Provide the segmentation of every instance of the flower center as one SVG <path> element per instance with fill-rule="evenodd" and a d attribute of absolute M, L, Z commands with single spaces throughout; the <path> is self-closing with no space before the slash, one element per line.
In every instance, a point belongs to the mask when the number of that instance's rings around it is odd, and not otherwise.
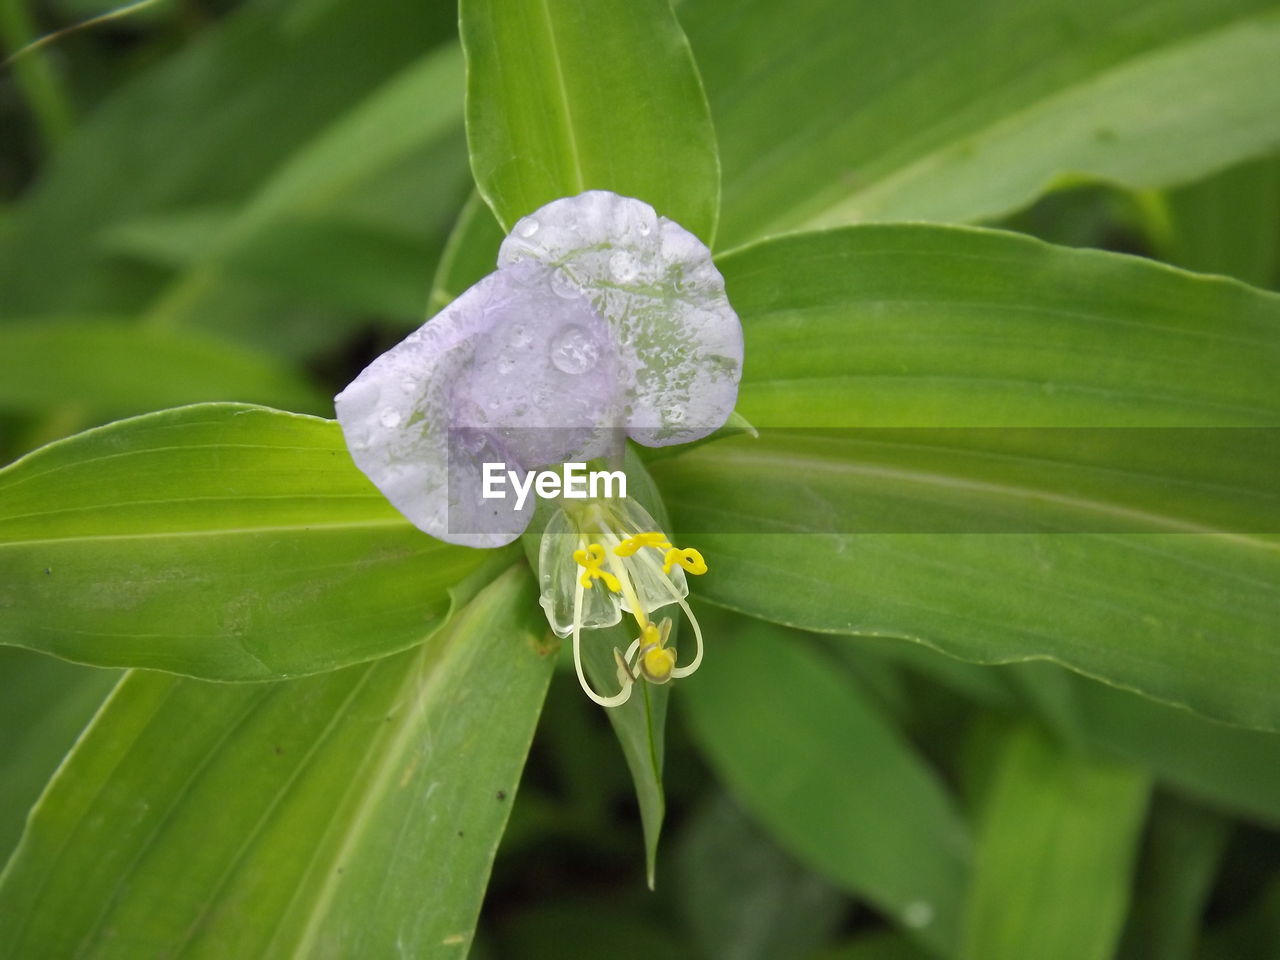
<path fill-rule="evenodd" d="M 660 684 L 692 674 L 701 663 L 703 650 L 701 630 L 685 598 L 688 589 L 684 581 L 685 574 L 700 575 L 707 572 L 707 563 L 698 549 L 676 547 L 663 532 L 643 526 L 653 520 L 633 501 L 622 507 L 597 503 L 558 520 L 559 526 L 547 531 L 540 554 L 540 574 L 544 579 L 544 604 L 554 627 L 557 622 L 556 582 L 572 586 L 567 633 L 572 632 L 575 667 L 584 690 L 595 702 L 608 708 L 626 703 L 637 680 Z M 612 605 L 615 619 L 624 610 L 634 618 L 639 634 L 625 651 L 615 648 L 613 653 L 620 690 L 612 696 L 601 696 L 586 679 L 581 660 L 581 635 L 585 627 L 608 625 L 610 621 L 601 615 Z M 656 624 L 650 616 L 655 609 L 674 603 L 683 609 L 695 634 L 696 653 L 688 665 L 678 666 L 676 647 L 669 644 L 673 621 L 665 616 Z M 572 548 L 572 565 L 568 571 L 561 566 Z M 602 581 L 605 593 L 596 586 Z"/>

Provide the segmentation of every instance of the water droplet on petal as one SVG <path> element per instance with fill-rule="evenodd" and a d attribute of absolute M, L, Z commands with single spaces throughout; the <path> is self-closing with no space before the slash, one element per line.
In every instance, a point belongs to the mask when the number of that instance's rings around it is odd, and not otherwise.
<path fill-rule="evenodd" d="M 582 290 L 564 268 L 558 268 L 551 274 L 550 285 L 556 294 L 567 299 L 576 299 L 582 296 Z"/>
<path fill-rule="evenodd" d="M 516 227 L 516 231 L 520 237 L 528 239 L 533 236 L 538 232 L 540 225 L 536 219 L 530 217 L 522 220 Z"/>
<path fill-rule="evenodd" d="M 416 379 L 412 377 L 406 376 L 401 379 L 400 384 L 401 390 L 407 394 L 413 393 L 418 387 L 418 383 Z"/>
<path fill-rule="evenodd" d="M 639 272 L 639 265 L 635 256 L 626 250 L 618 250 L 611 255 L 609 262 L 610 273 L 618 283 L 629 283 L 635 280 Z"/>
<path fill-rule="evenodd" d="M 400 412 L 391 407 L 384 407 L 379 414 L 379 421 L 384 428 L 392 429 L 398 426 L 401 422 L 402 418 Z"/>
<path fill-rule="evenodd" d="M 594 368 L 599 359 L 599 347 L 592 339 L 584 328 L 576 324 L 568 324 L 553 338 L 550 348 L 550 359 L 557 369 L 565 373 L 575 375 L 585 373 Z"/>
<path fill-rule="evenodd" d="M 678 423 L 682 422 L 685 416 L 685 411 L 683 407 L 673 405 L 668 407 L 663 410 L 663 417 L 666 422 L 671 423 Z"/>

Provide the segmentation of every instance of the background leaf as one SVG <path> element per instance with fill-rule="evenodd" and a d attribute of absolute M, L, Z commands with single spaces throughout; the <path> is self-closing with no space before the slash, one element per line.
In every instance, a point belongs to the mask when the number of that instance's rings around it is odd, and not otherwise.
<path fill-rule="evenodd" d="M 318 949 L 365 955 L 465 956 L 499 836 L 507 818 L 554 659 L 539 644 L 545 628 L 528 571 L 515 567 L 482 592 L 447 628 L 414 651 L 316 678 L 272 684 L 211 684 L 154 673 L 132 672 L 46 792 L 17 853 L 0 878 L 0 938 L 19 953 L 78 953 L 84 956 L 134 955 L 162 949 L 174 957 L 313 953 Z"/>
<path fill-rule="evenodd" d="M 1213 451 L 1236 435 L 1222 429 L 1166 450 L 1164 468 L 1178 483 L 1148 487 L 1133 464 L 1129 494 L 1070 478 L 1099 452 L 1083 446 L 1074 452 L 1057 430 L 926 431 L 916 440 L 834 430 L 801 435 L 782 431 L 722 441 L 653 464 L 678 529 L 701 532 L 698 545 L 723 575 L 708 579 L 703 596 L 731 608 L 807 629 L 918 640 L 961 658 L 991 663 L 1041 658 L 1231 723 L 1280 729 L 1271 678 L 1280 667 L 1273 626 L 1280 618 L 1280 550 L 1268 524 L 1276 503 L 1273 439 L 1224 459 Z M 1280 298 L 1223 280 L 1192 276 L 1131 258 L 1055 248 L 1012 235 L 918 225 L 855 228 L 764 243 L 722 260 L 731 296 L 743 318 L 749 359 L 739 402 L 749 420 L 764 427 L 816 422 L 835 427 L 1207 427 L 1274 426 L 1280 422 L 1280 397 L 1272 385 L 1280 357 Z M 1034 460 L 1074 491 L 1068 499 L 1091 517 L 1134 510 L 1172 533 L 1129 533 L 1122 527 L 1065 525 L 1086 533 L 1036 534 L 1026 521 L 1052 490 L 1026 472 Z M 1226 483 L 1211 523 L 1191 499 L 1166 499 L 1168 492 L 1211 488 Z M 902 521 L 921 509 L 930 520 L 906 534 Z M 988 460 L 989 472 L 964 465 L 969 455 Z M 842 341 L 856 345 L 848 355 L 829 347 Z"/>
<path fill-rule="evenodd" d="M 1231 816 L 1244 818 L 1273 829 L 1280 821 L 1280 735 L 1211 721 L 1202 716 L 1083 677 L 1048 662 L 1023 663 L 994 667 L 966 663 L 921 646 L 887 638 L 859 637 L 855 643 L 832 637 L 833 646 L 849 661 L 879 660 L 905 668 L 925 686 L 913 699 L 939 700 L 943 690 L 949 690 L 971 702 L 1008 716 L 1029 713 L 1054 729 L 1055 736 L 1077 748 L 1139 766 L 1153 774 L 1164 786 Z"/>
<path fill-rule="evenodd" d="M 1157 798 L 1137 877 L 1134 901 L 1119 954 L 1133 960 L 1184 960 L 1193 956 L 1199 927 L 1207 906 L 1206 902 L 1230 834 L 1230 826 L 1223 819 L 1187 803 L 1176 800 Z"/>
<path fill-rule="evenodd" d="M 646 0 L 585 4 L 570 0 L 461 0 L 461 35 L 468 62 L 467 128 L 474 174 L 479 190 L 507 230 L 520 217 L 554 199 L 598 188 L 640 198 L 709 243 L 714 236 L 719 202 L 719 166 L 708 106 L 688 44 L 667 0 Z"/>
<path fill-rule="evenodd" d="M 1276 226 L 1280 213 L 1280 157 L 1272 156 L 1231 168 L 1215 176 L 1170 193 L 1168 199 L 1170 222 L 1162 253 L 1166 260 L 1192 270 L 1229 275 L 1264 288 L 1274 286 L 1280 264 L 1280 232 Z"/>
<path fill-rule="evenodd" d="M 1031 728 L 1011 732 L 1002 748 L 985 808 L 966 923 L 963 956 L 983 960 L 1034 956 L 1050 960 L 1105 960 L 1113 955 L 1127 906 L 1133 861 L 1147 800 L 1147 780 L 1138 772 L 1120 765 L 1099 764 L 1064 752 Z"/>
<path fill-rule="evenodd" d="M 323 671 L 402 650 L 419 643 L 438 627 L 451 606 L 446 590 L 479 565 L 486 552 L 445 545 L 410 526 L 353 466 L 335 422 L 240 405 L 210 403 L 122 421 L 46 447 L 0 472 L 0 641 L 100 665 L 149 667 L 220 680 L 260 680 Z"/>
<path fill-rule="evenodd" d="M 83 667 L 19 649 L 0 647 L 0 864 L 7 860 L 24 827 L 27 815 L 48 780 L 117 681 L 118 672 Z"/>
<path fill-rule="evenodd" d="M 865 898 L 930 945 L 945 952 L 957 935 L 970 849 L 967 829 L 937 776 L 848 679 L 804 642 L 803 635 L 751 619 L 709 613 L 703 624 L 716 659 L 682 687 L 694 734 L 716 770 L 742 804 L 792 853 L 857 896 Z"/>
<path fill-rule="evenodd" d="M 324 394 L 279 360 L 210 335 L 194 331 L 168 331 L 108 319 L 41 319 L 26 322 L 16 321 L 0 323 L 0 408 L 37 411 L 69 402 L 97 412 L 98 416 L 129 415 L 200 401 L 235 400 L 276 405 L 304 412 L 319 412 L 332 406 Z"/>
<path fill-rule="evenodd" d="M 453 12 L 448 5 L 426 4 L 409 8 L 393 0 L 374 0 L 358 4 L 320 0 L 306 3 L 248 5 L 115 90 L 71 140 L 19 206 L 12 229 L 0 238 L 0 285 L 5 291 L 3 314 L 24 317 L 39 313 L 136 313 L 151 299 L 164 277 L 121 262 L 98 243 L 101 232 L 116 224 L 159 211 L 241 202 L 280 163 L 363 95 L 452 33 Z"/>
<path fill-rule="evenodd" d="M 433 314 L 441 309 L 461 293 L 496 269 L 498 250 L 505 234 L 492 212 L 478 193 L 473 193 L 462 210 L 442 254 L 432 286 L 428 311 Z"/>
<path fill-rule="evenodd" d="M 850 4 L 837 0 L 752 4 L 727 16 L 719 0 L 689 0 L 679 7 L 707 86 L 724 166 L 724 212 L 719 244 L 726 249 L 768 234 L 866 220 L 978 220 L 1009 212 L 1065 180 L 1085 177 L 1155 188 L 1187 182 L 1238 161 L 1273 150 L 1280 141 L 1280 22 L 1268 0 L 1144 0 L 1117 5 L 1100 0 L 1051 0 L 1030 5 L 1011 0 L 985 0 L 963 4 Z"/>
<path fill-rule="evenodd" d="M 810 956 L 837 931 L 847 911 L 847 899 L 830 883 L 794 860 L 726 794 L 712 795 L 701 804 L 683 836 L 676 854 L 680 901 L 693 937 L 705 956 L 733 957 L 737 960 L 796 960 Z"/>
<path fill-rule="evenodd" d="M 391 171 L 404 181 L 403 167 L 447 170 L 450 158 L 461 167 L 462 145 L 458 132 L 462 86 L 462 61 L 456 48 L 445 47 L 408 65 L 295 152 L 236 214 L 215 241 L 182 272 L 147 313 L 147 322 L 159 325 L 200 322 L 206 297 L 219 295 L 219 273 L 230 267 L 275 277 L 299 276 L 295 286 L 324 271 L 316 269 L 316 261 L 333 260 L 347 283 L 360 284 L 361 262 L 376 262 L 387 246 L 379 238 L 416 238 L 423 230 L 422 221 L 437 220 L 442 230 L 460 193 L 450 179 L 422 192 L 434 201 L 424 208 L 413 191 L 400 189 L 389 204 L 376 203 L 377 183 Z M 404 264 L 420 285 L 420 302 L 427 296 L 427 263 Z M 380 271 L 367 286 L 378 287 Z M 298 236 L 306 237 L 306 245 L 299 247 Z"/>

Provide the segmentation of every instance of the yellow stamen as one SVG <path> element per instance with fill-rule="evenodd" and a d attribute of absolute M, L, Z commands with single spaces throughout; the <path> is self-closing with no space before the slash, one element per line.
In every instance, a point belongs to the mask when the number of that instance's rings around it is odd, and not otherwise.
<path fill-rule="evenodd" d="M 669 574 L 673 565 L 678 565 L 690 573 L 697 575 L 706 574 L 708 567 L 700 552 L 693 548 L 677 549 L 672 547 L 665 552 L 662 570 L 664 574 Z"/>
<path fill-rule="evenodd" d="M 650 622 L 644 628 L 641 635 L 637 666 L 646 679 L 657 684 L 667 683 L 672 677 L 676 663 L 676 650 L 665 645 L 671 629 L 671 621 L 665 618 L 660 627 Z"/>
<path fill-rule="evenodd" d="M 647 532 L 635 535 L 624 540 L 615 547 L 614 552 L 617 556 L 622 557 L 632 556 L 645 546 L 663 550 L 670 549 L 672 545 L 661 532 Z"/>
<path fill-rule="evenodd" d="M 621 589 L 621 585 L 617 577 L 611 573 L 600 568 L 606 559 L 606 552 L 600 544 L 593 543 L 588 546 L 586 550 L 581 549 L 574 551 L 573 558 L 584 570 L 579 582 L 586 588 L 592 588 L 592 579 L 602 579 L 610 590 L 618 593 Z"/>

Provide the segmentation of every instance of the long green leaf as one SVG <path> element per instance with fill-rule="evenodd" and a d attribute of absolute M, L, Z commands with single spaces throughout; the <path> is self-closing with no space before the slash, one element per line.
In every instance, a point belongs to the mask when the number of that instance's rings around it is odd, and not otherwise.
<path fill-rule="evenodd" d="M 963 956 L 976 960 L 1021 960 L 1032 956 L 1047 960 L 1109 960 L 1116 945 L 1128 903 L 1131 875 L 1149 787 L 1141 773 L 1125 766 L 1098 763 L 1062 750 L 1030 727 L 1011 732 L 1002 746 L 984 813 L 965 931 Z"/>
<path fill-rule="evenodd" d="M 1230 832 L 1230 825 L 1223 819 L 1185 802 L 1157 798 L 1137 877 L 1133 903 L 1119 954 L 1128 960 L 1191 960 L 1200 931 L 1200 926 Z"/>
<path fill-rule="evenodd" d="M 1192 270 L 1225 274 L 1265 288 L 1273 286 L 1280 277 L 1280 232 L 1276 229 L 1280 215 L 1280 157 L 1272 156 L 1238 166 L 1185 188 L 1171 192 L 1168 199 L 1170 237 L 1165 238 L 1162 253 L 1167 260 Z"/>
<path fill-rule="evenodd" d="M 1280 668 L 1274 625 L 1280 621 L 1280 551 L 1273 525 L 1277 505 L 1274 431 L 1191 430 L 1182 446 L 1129 451 L 1125 432 L 1032 430 L 832 431 L 811 434 L 767 432 L 760 440 L 725 440 L 653 464 L 678 529 L 700 532 L 698 544 L 720 575 L 708 578 L 703 595 L 724 606 L 811 630 L 909 638 L 979 663 L 1050 659 L 1082 673 L 1237 724 L 1280 730 L 1273 678 Z M 769 242 L 723 259 L 729 290 L 744 320 L 748 358 L 739 406 L 754 424 L 840 427 L 1276 427 L 1280 417 L 1274 372 L 1280 364 L 1280 297 L 1125 257 L 1055 248 L 1011 234 L 922 226 L 854 228 Z M 1086 533 L 1034 534 L 1027 518 L 1047 518 L 1049 528 Z M 1235 441 L 1259 437 L 1256 449 Z"/>
<path fill-rule="evenodd" d="M 1145 765 L 1166 783 L 1203 802 L 1272 827 L 1280 826 L 1280 734 L 1229 726 L 1100 684 L 1077 678 L 1074 694 L 1085 735 L 1094 747 L 1135 764 Z"/>
<path fill-rule="evenodd" d="M 719 166 L 708 106 L 688 44 L 667 0 L 614 0 L 589 4 L 570 0 L 464 0 L 460 5 L 461 34 L 468 61 L 467 123 L 473 170 L 479 190 L 508 230 L 517 218 L 556 198 L 598 188 L 640 198 L 709 243 L 714 236 L 719 204 Z"/>
<path fill-rule="evenodd" d="M 1102 756 L 1119 759 L 1150 771 L 1162 784 L 1237 817 L 1244 817 L 1268 827 L 1280 825 L 1280 734 L 1217 723 L 1196 714 L 1080 676 L 1049 663 L 1026 663 L 995 667 L 966 663 L 921 646 L 886 638 L 863 637 L 846 649 L 849 657 L 882 659 L 905 667 L 931 682 L 930 690 L 945 687 L 978 704 L 1005 713 L 1028 709 L 1063 737 L 1069 737 Z"/>
<path fill-rule="evenodd" d="M 71 402 L 104 417 L 129 415 L 201 401 L 239 401 L 268 404 L 304 412 L 319 412 L 332 405 L 325 396 L 277 359 L 200 332 L 156 330 L 117 321 L 70 319 L 0 322 L 0 408 L 35 412 Z"/>
<path fill-rule="evenodd" d="M 747 354 L 738 408 L 756 427 L 1097 427 L 1280 426 L 1280 396 L 1272 376 L 1280 358 L 1280 297 L 1214 277 L 1197 276 L 1139 259 L 1096 251 L 1065 249 L 1006 232 L 924 225 L 870 225 L 767 241 L 719 260 L 731 299 L 743 320 Z"/>
<path fill-rule="evenodd" d="M 451 34 L 454 14 L 448 5 L 424 4 L 407 7 L 398 0 L 370 0 L 358 4 L 313 0 L 307 3 L 248 5 L 201 31 L 195 39 L 116 90 L 74 135 L 20 206 L 0 248 L 0 312 L 9 316 L 86 311 L 135 314 L 152 298 L 162 277 L 135 269 L 100 243 L 101 234 L 118 224 L 150 214 L 213 204 L 240 204 L 288 158 L 385 80 Z"/>
<path fill-rule="evenodd" d="M 505 235 L 479 193 L 473 193 L 462 210 L 446 244 L 433 280 L 428 310 L 432 315 L 496 268 L 498 249 Z"/>
<path fill-rule="evenodd" d="M 0 648 L 0 864 L 7 860 L 22 831 L 28 813 L 42 789 L 118 679 L 116 671 L 91 669 L 15 648 Z"/>
<path fill-rule="evenodd" d="M 451 606 L 446 590 L 475 568 L 485 553 L 443 544 L 411 527 L 353 466 L 334 422 L 242 405 L 208 403 L 119 422 L 45 447 L 0 472 L 0 641 L 99 665 L 146 667 L 220 680 L 261 680 L 318 672 L 393 653 L 419 643 L 438 626 Z"/>
<path fill-rule="evenodd" d="M 687 703 L 696 738 L 723 779 L 745 806 L 787 849 L 858 896 L 867 899 L 934 947 L 946 950 L 957 934 L 969 853 L 968 833 L 939 779 L 848 679 L 806 644 L 803 635 L 757 621 L 720 614 L 707 617 L 708 662 L 701 672 L 682 686 L 681 702 Z"/>
<path fill-rule="evenodd" d="M 1150 188 L 1183 183 L 1274 148 L 1280 140 L 1280 19 L 1269 0 L 1136 0 L 1119 5 L 1102 0 L 979 0 L 962 4 L 851 4 L 842 0 L 759 1 L 727 14 L 719 0 L 689 0 L 679 8 L 706 82 L 720 141 L 724 173 L 723 246 L 734 246 L 769 233 L 865 220 L 976 220 L 1010 211 L 1064 180 L 1085 177 Z"/>
<path fill-rule="evenodd" d="M 131 672 L 41 799 L 21 846 L 0 880 L 0 939 L 14 955 L 108 957 L 163 954 L 173 957 L 281 956 L 465 956 L 495 850 L 508 815 L 554 659 L 539 643 L 546 632 L 528 571 L 515 567 L 480 593 L 452 624 L 416 650 L 316 678 L 267 684 L 212 684 L 149 672 Z"/>
<path fill-rule="evenodd" d="M 390 226 L 409 233 L 411 225 L 395 223 L 413 207 L 398 196 L 382 219 L 394 218 L 392 224 L 378 224 L 383 232 L 368 230 L 379 219 L 360 209 L 363 191 L 390 171 L 423 184 L 422 198 L 433 198 L 434 210 L 421 204 L 411 215 L 422 220 L 438 219 L 443 227 L 458 192 L 456 184 L 431 183 L 424 174 L 412 178 L 402 165 L 412 159 L 426 172 L 443 165 L 427 162 L 424 155 L 461 153 L 457 133 L 463 77 L 460 51 L 448 46 L 410 64 L 297 151 L 264 185 L 202 256 L 181 273 L 147 313 L 147 321 L 159 325 L 199 321 L 205 298 L 218 295 L 222 272 L 239 263 L 239 272 L 283 273 L 297 285 L 312 273 L 322 274 L 326 257 L 342 269 L 343 257 L 357 262 L 380 252 L 376 241 L 370 246 L 365 235 L 382 236 Z M 321 248 L 296 264 L 299 232 Z M 429 275 L 422 269 L 421 288 L 425 299 Z M 342 230 L 343 219 L 355 222 Z M 326 228 L 317 241 L 318 225 Z M 287 265 L 283 272 L 278 265 L 282 258 Z"/>
<path fill-rule="evenodd" d="M 812 957 L 815 950 L 830 941 L 848 910 L 848 899 L 829 882 L 798 862 L 724 793 L 711 795 L 698 809 L 685 830 L 676 854 L 681 906 L 693 938 L 706 956 L 732 957 L 741 960 L 799 960 Z"/>

